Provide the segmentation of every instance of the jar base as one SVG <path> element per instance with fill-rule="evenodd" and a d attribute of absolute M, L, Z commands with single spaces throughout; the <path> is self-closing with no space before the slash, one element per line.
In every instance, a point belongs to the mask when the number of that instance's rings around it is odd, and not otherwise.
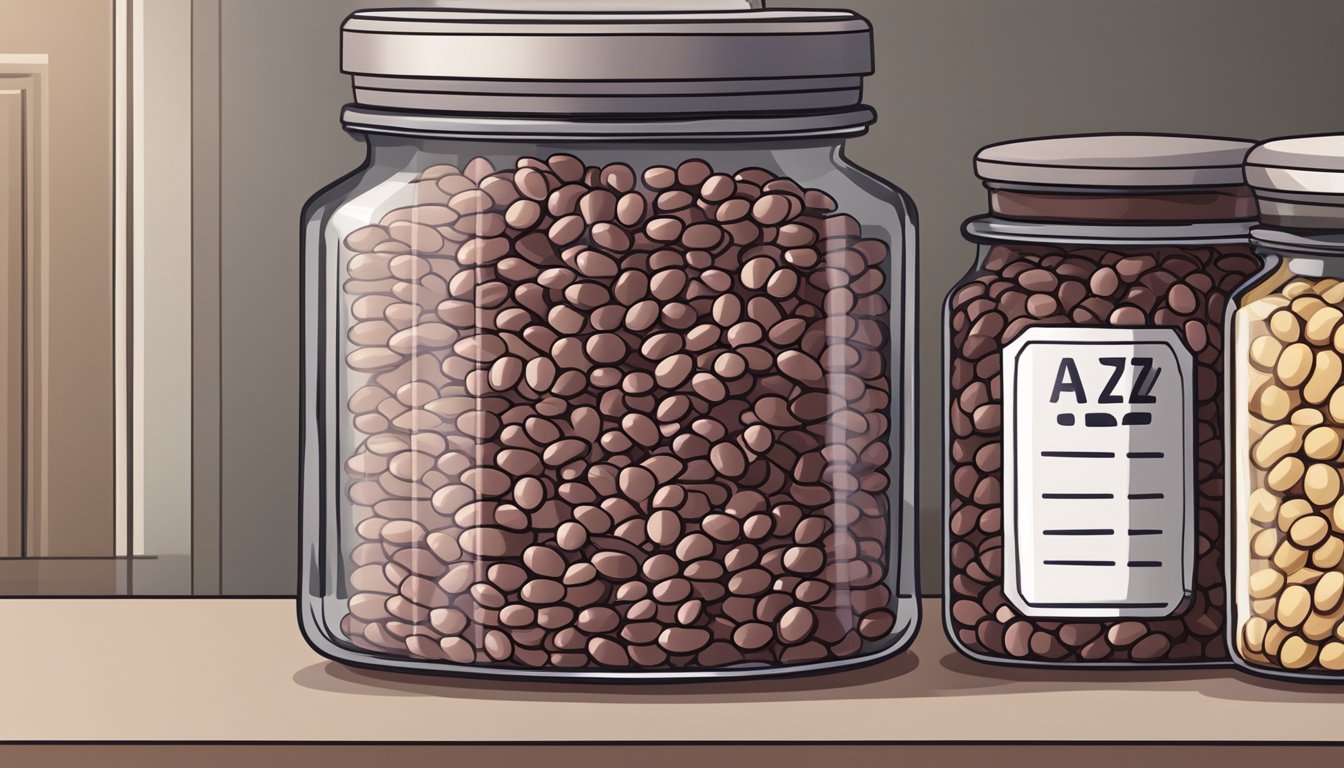
<path fill-rule="evenodd" d="M 785 666 L 743 666 L 719 669 L 535 669 L 426 661 L 373 654 L 351 649 L 332 638 L 321 619 L 321 600 L 314 600 L 311 609 L 301 601 L 299 615 L 301 633 L 310 647 L 325 658 L 342 664 L 372 671 L 423 674 L 449 678 L 511 680 L 559 683 L 573 682 L 620 683 L 667 683 L 741 680 L 818 675 L 869 666 L 893 658 L 908 648 L 918 633 L 921 617 L 918 600 L 912 597 L 900 598 L 893 610 L 899 618 L 896 626 L 884 640 L 891 644 L 879 650 L 846 658 Z"/>

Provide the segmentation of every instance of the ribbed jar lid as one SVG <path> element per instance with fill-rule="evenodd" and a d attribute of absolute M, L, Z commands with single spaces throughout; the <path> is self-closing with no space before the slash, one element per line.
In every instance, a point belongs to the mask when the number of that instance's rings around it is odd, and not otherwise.
<path fill-rule="evenodd" d="M 1242 164 L 1253 143 L 1244 140 L 1174 135 L 1140 134 L 1097 134 L 1014 141 L 985 147 L 976 156 L 976 174 L 989 183 L 1103 188 L 1107 189 L 1238 186 L 1244 184 Z"/>
<path fill-rule="evenodd" d="M 864 18 L 846 11 L 776 10 L 699 10 L 708 7 L 741 7 L 744 3 L 694 3 L 671 5 L 680 10 L 557 11 L 477 9 L 458 6 L 411 10 L 364 10 L 347 17 L 342 32 L 342 70 L 354 78 L 355 111 L 407 110 L 425 114 L 482 116 L 486 118 L 588 120 L 596 118 L 665 116 L 718 118 L 797 113 L 828 116 L 827 125 L 867 125 L 872 112 L 861 106 L 863 77 L 873 72 L 872 28 Z M 556 1 L 547 8 L 606 7 Z M 643 3 L 633 7 L 658 8 L 659 3 Z"/>
<path fill-rule="evenodd" d="M 1255 193 L 1263 222 L 1268 225 L 1288 228 L 1344 230 L 1344 135 L 1323 135 L 1274 140 L 1257 146 L 1246 160 L 1246 178 Z"/>

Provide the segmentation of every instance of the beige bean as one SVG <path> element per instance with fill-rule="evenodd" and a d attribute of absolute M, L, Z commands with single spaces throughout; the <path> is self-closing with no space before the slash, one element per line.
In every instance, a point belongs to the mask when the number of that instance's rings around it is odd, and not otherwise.
<path fill-rule="evenodd" d="M 1254 654 L 1263 653 L 1265 636 L 1269 624 L 1261 617 L 1252 616 L 1244 623 L 1240 634 L 1244 650 Z"/>
<path fill-rule="evenodd" d="M 1294 388 L 1301 387 L 1308 379 L 1312 371 L 1314 359 L 1313 351 L 1309 345 L 1299 342 L 1287 346 L 1279 357 L 1275 367 L 1275 373 L 1280 382 L 1285 386 Z"/>
<path fill-rule="evenodd" d="M 1255 445 L 1252 450 L 1252 461 L 1261 468 L 1271 468 L 1282 459 L 1296 452 L 1302 447 L 1303 431 L 1291 424 L 1280 424 L 1271 429 Z"/>
<path fill-rule="evenodd" d="M 1344 643 L 1337 641 L 1332 641 L 1327 643 L 1321 648 L 1318 659 L 1321 666 L 1325 669 L 1332 671 L 1344 671 Z"/>
<path fill-rule="evenodd" d="M 1327 613 L 1333 611 L 1341 605 L 1341 598 L 1344 598 L 1344 573 L 1337 571 L 1332 571 L 1324 574 L 1316 584 L 1312 594 L 1313 605 L 1318 612 Z"/>
<path fill-rule="evenodd" d="M 1338 354 L 1331 350 L 1321 350 L 1316 353 L 1314 367 L 1311 374 L 1302 390 L 1303 398 L 1308 402 L 1314 404 L 1324 404 L 1340 382 L 1341 375 L 1344 371 L 1344 363 Z"/>
<path fill-rule="evenodd" d="M 1280 497 L 1267 489 L 1259 488 L 1252 492 L 1247 508 L 1248 515 L 1255 522 L 1261 525 L 1268 525 L 1273 523 L 1277 517 L 1280 504 Z"/>
<path fill-rule="evenodd" d="M 1330 506 L 1340 497 L 1341 481 L 1339 470 L 1330 464 L 1320 463 L 1314 463 L 1307 469 L 1303 478 L 1304 490 L 1308 498 L 1312 503 L 1322 507 Z"/>
<path fill-rule="evenodd" d="M 1318 611 L 1313 611 L 1303 624 L 1300 631 L 1305 638 L 1318 643 L 1332 638 L 1336 626 L 1340 623 L 1340 619 L 1344 616 L 1344 609 L 1338 609 L 1329 613 L 1322 613 Z"/>
<path fill-rule="evenodd" d="M 1299 427 L 1308 428 L 1321 425 L 1325 420 L 1324 414 L 1320 410 L 1310 407 L 1299 407 L 1290 414 L 1289 423 Z"/>
<path fill-rule="evenodd" d="M 1250 544 L 1250 551 L 1254 557 L 1262 559 L 1267 559 L 1272 556 L 1280 541 L 1280 534 L 1276 531 L 1271 529 L 1261 531 L 1253 535 Z"/>
<path fill-rule="evenodd" d="M 1304 320 L 1309 320 L 1320 310 L 1327 308 L 1325 303 L 1317 296 L 1310 294 L 1314 291 L 1314 287 L 1311 283 L 1307 283 L 1306 288 L 1302 293 L 1294 297 L 1290 305 L 1291 311 Z"/>
<path fill-rule="evenodd" d="M 1280 492 L 1286 492 L 1298 483 L 1302 479 L 1305 472 L 1305 466 L 1301 459 L 1294 456 L 1289 456 L 1279 460 L 1270 470 L 1266 478 L 1266 483 L 1270 489 Z"/>
<path fill-rule="evenodd" d="M 1328 412 L 1332 420 L 1338 423 L 1344 423 L 1344 387 L 1336 389 L 1330 396 L 1328 404 Z"/>
<path fill-rule="evenodd" d="M 1280 664 L 1285 668 L 1291 670 L 1303 669 L 1309 666 L 1315 661 L 1318 647 L 1299 636 L 1294 635 L 1284 640 L 1278 655 Z"/>
<path fill-rule="evenodd" d="M 1336 427 L 1318 426 L 1307 433 L 1303 441 L 1303 449 L 1307 457 L 1319 461 L 1327 461 L 1337 458 L 1344 447 L 1341 440 L 1340 432 Z"/>
<path fill-rule="evenodd" d="M 1271 336 L 1261 336 L 1256 338 L 1251 342 L 1249 350 L 1249 358 L 1251 362 L 1262 370 L 1274 371 L 1284 349 L 1283 344 Z"/>
<path fill-rule="evenodd" d="M 1344 541 L 1336 536 L 1330 536 L 1314 549 L 1309 558 L 1315 567 L 1323 569 L 1333 569 L 1338 567 L 1344 558 Z"/>
<path fill-rule="evenodd" d="M 1286 345 L 1301 340 L 1302 326 L 1301 320 L 1289 309 L 1283 309 L 1273 313 L 1269 320 L 1269 328 L 1274 337 Z"/>
<path fill-rule="evenodd" d="M 1262 569 L 1251 574 L 1248 584 L 1251 597 L 1256 598 L 1270 598 L 1278 595 L 1285 582 L 1282 574 L 1270 569 Z"/>
<path fill-rule="evenodd" d="M 1326 306 L 1314 313 L 1305 325 L 1304 334 L 1306 340 L 1317 346 L 1323 346 L 1330 345 L 1340 321 L 1344 318 L 1344 312 L 1334 306 Z"/>
<path fill-rule="evenodd" d="M 1308 553 L 1304 550 L 1297 547 L 1288 541 L 1283 541 L 1279 546 L 1271 560 L 1274 566 L 1280 571 L 1291 574 L 1304 567 L 1308 559 Z"/>
<path fill-rule="evenodd" d="M 1312 602 L 1310 590 L 1301 585 L 1289 585 L 1279 596 L 1279 601 L 1275 620 L 1281 625 L 1290 629 L 1299 627 L 1306 619 L 1310 612 Z"/>
<path fill-rule="evenodd" d="M 1293 406 L 1293 396 L 1286 390 L 1278 386 L 1273 380 L 1265 383 L 1252 399 L 1251 412 L 1271 422 L 1281 421 L 1287 417 Z M 1340 406 L 1344 406 L 1343 399 Z"/>

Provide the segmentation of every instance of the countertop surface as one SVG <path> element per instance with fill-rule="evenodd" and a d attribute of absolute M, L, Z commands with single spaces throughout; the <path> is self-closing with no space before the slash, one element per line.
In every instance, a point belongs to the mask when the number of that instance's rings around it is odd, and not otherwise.
<path fill-rule="evenodd" d="M 940 627 L 939 602 L 927 599 L 922 630 L 911 650 L 875 666 L 806 678 L 716 683 L 631 685 L 551 684 L 425 677 L 354 669 L 327 660 L 310 650 L 298 632 L 292 599 L 26 599 L 0 601 L 5 631 L 0 632 L 0 741 L 325 741 L 491 742 L 920 741 L 1344 741 L 1344 687 L 1290 684 L 1255 678 L 1229 669 L 1090 672 L 1013 669 L 974 663 L 956 654 Z"/>

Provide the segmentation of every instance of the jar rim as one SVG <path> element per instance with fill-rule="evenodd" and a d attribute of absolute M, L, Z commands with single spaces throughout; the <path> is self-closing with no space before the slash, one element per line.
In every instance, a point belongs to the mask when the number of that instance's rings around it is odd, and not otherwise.
<path fill-rule="evenodd" d="M 971 218 L 963 226 L 963 234 L 968 241 L 979 243 L 1005 242 L 1115 246 L 1213 245 L 1247 243 L 1254 221 L 1232 221 L 1189 224 L 1130 224 L 1116 223 L 1098 224 L 1019 221 L 985 215 Z"/>
<path fill-rule="evenodd" d="M 1261 226 L 1251 229 L 1250 236 L 1253 243 L 1276 251 L 1284 251 L 1309 255 L 1339 257 L 1344 256 L 1344 231 L 1298 231 Z"/>

